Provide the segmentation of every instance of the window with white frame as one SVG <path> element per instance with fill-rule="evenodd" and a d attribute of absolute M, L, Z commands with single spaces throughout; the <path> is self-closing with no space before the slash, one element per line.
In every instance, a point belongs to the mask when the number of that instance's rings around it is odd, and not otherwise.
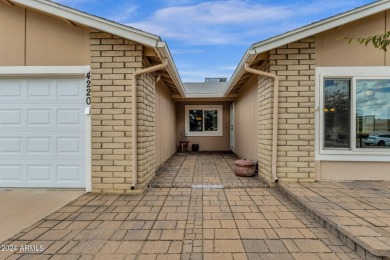
<path fill-rule="evenodd" d="M 185 131 L 187 136 L 223 136 L 222 127 L 222 105 L 209 106 L 205 106 L 195 105 L 193 106 L 185 106 Z"/>
<path fill-rule="evenodd" d="M 320 154 L 366 154 L 372 153 L 381 154 L 390 152 L 390 69 L 385 67 L 339 67 L 337 68 L 317 68 L 317 80 L 319 83 L 319 87 L 317 95 L 317 107 L 319 104 L 319 119 L 316 123 L 319 124 L 319 136 Z"/>

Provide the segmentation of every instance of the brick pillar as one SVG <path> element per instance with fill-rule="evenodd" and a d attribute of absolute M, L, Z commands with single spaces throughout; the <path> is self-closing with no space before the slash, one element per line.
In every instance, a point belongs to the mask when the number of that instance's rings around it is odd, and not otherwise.
<path fill-rule="evenodd" d="M 90 39 L 91 50 L 92 102 L 92 191 L 100 193 L 125 193 L 130 190 L 131 183 L 132 169 L 131 155 L 132 151 L 131 134 L 132 119 L 131 102 L 131 77 L 134 70 L 142 68 L 142 50 L 143 46 L 125 39 L 95 30 L 91 30 Z"/>
<path fill-rule="evenodd" d="M 315 37 L 310 37 L 278 48 L 270 51 L 269 56 L 268 65 L 263 68 L 264 70 L 277 75 L 280 81 L 279 92 L 278 151 L 277 174 L 280 181 L 304 182 L 311 182 L 315 180 L 314 140 L 315 138 L 315 101 Z M 263 163 L 263 169 L 260 170 L 260 175 L 264 177 L 267 181 L 271 181 L 270 177 L 271 165 L 271 143 L 272 133 L 271 129 L 272 123 L 273 82 L 269 83 L 265 78 L 259 77 L 259 88 L 259 163 Z"/>

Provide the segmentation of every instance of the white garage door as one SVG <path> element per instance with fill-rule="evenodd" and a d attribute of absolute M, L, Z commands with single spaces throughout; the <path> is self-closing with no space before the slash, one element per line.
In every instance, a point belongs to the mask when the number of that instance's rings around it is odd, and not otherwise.
<path fill-rule="evenodd" d="M 0 187 L 57 187 L 72 188 L 85 187 L 85 86 L 84 79 L 0 79 Z"/>

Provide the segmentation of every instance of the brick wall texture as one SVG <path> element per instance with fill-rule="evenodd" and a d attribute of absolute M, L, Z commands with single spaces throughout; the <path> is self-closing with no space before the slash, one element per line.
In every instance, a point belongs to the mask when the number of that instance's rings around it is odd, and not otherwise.
<path fill-rule="evenodd" d="M 133 193 L 130 189 L 132 181 L 132 162 L 131 158 L 133 149 L 132 138 L 132 101 L 132 74 L 137 70 L 142 69 L 145 64 L 143 56 L 143 46 L 134 42 L 114 36 L 110 34 L 92 30 L 90 36 L 91 55 L 92 97 L 92 191 L 100 193 Z M 137 94 L 141 97 L 138 98 L 139 134 L 138 138 L 139 154 L 138 175 L 142 184 L 136 187 L 138 191 L 144 187 L 144 182 L 150 178 L 151 170 L 149 166 L 145 166 L 145 156 L 155 156 L 146 152 L 154 143 L 154 89 L 152 76 L 142 77 L 138 80 L 140 88 Z M 145 135 L 145 130 L 150 131 Z"/>
<path fill-rule="evenodd" d="M 310 37 L 278 48 L 270 51 L 268 61 L 264 62 L 259 69 L 272 73 L 277 75 L 280 81 L 279 94 L 278 148 L 277 175 L 280 181 L 301 182 L 313 182 L 315 177 L 314 142 L 315 138 L 314 123 L 315 111 L 315 37 Z M 259 118 L 258 133 L 260 175 L 268 181 L 272 183 L 271 174 L 272 131 L 273 95 L 273 81 L 267 78 L 259 77 L 258 82 L 258 114 Z"/>

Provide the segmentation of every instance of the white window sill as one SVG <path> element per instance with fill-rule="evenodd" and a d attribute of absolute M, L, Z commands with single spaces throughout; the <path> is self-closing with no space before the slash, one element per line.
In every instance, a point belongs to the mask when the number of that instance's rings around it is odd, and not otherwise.
<path fill-rule="evenodd" d="M 208 137 L 208 136 L 210 137 L 223 136 L 223 133 L 219 132 L 215 133 L 207 133 L 202 132 L 198 133 L 187 133 L 186 136 L 189 137 Z"/>

